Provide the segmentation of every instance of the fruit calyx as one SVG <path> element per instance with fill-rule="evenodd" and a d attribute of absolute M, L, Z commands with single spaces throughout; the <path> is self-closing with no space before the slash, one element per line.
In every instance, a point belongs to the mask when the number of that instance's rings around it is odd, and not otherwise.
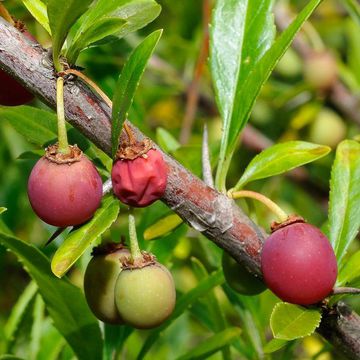
<path fill-rule="evenodd" d="M 95 257 L 96 256 L 106 255 L 117 252 L 118 251 L 127 249 L 127 247 L 121 243 L 109 242 L 110 243 L 102 244 L 93 248 L 92 251 L 91 255 Z"/>
<path fill-rule="evenodd" d="M 154 147 L 152 142 L 149 138 L 145 138 L 141 141 L 136 140 L 132 130 L 125 122 L 123 127 L 125 131 L 127 136 L 123 138 L 117 150 L 115 158 L 123 160 L 133 160 L 139 157 L 146 157 L 147 152 Z"/>
<path fill-rule="evenodd" d="M 135 257 L 137 258 L 133 259 L 130 257 L 125 259 L 121 261 L 121 263 L 123 270 L 128 270 L 140 269 L 149 266 L 154 265 L 157 263 L 155 255 L 152 254 L 145 251 L 141 251 L 141 257 Z"/>
<path fill-rule="evenodd" d="M 279 222 L 275 222 L 277 221 L 272 222 L 270 227 L 271 229 L 271 233 L 273 233 L 278 230 L 285 227 L 295 223 L 305 223 L 306 221 L 300 216 L 295 214 L 293 215 L 289 215 L 287 219 L 285 221 Z"/>
<path fill-rule="evenodd" d="M 83 153 L 82 152 L 80 148 L 76 145 L 69 145 L 69 153 L 67 154 L 60 153 L 58 150 L 59 145 L 57 143 L 47 147 L 45 150 L 45 157 L 50 161 L 60 165 L 61 164 L 69 164 L 80 161 Z"/>

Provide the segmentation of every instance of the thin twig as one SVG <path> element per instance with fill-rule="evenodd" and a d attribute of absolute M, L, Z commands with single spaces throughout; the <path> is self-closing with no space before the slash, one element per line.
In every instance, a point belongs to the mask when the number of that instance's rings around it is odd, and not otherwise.
<path fill-rule="evenodd" d="M 208 139 L 208 134 L 207 125 L 208 124 L 204 123 L 203 133 L 202 144 L 202 173 L 205 184 L 212 188 L 214 188 L 214 181 L 212 173 L 210 158 Z"/>

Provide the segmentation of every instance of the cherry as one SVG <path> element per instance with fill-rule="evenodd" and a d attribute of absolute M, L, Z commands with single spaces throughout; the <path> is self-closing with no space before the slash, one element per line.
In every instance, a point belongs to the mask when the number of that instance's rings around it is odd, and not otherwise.
<path fill-rule="evenodd" d="M 102 183 L 101 178 L 92 162 L 75 146 L 70 146 L 71 150 L 71 154 L 62 157 L 57 151 L 57 146 L 55 145 L 48 148 L 45 156 L 40 159 L 35 165 L 30 175 L 28 183 L 28 196 L 32 207 L 34 211 L 42 220 L 51 225 L 62 227 L 72 226 L 81 224 L 90 219 L 100 204 L 102 196 Z"/>
<path fill-rule="evenodd" d="M 150 149 L 145 153 L 133 159 L 120 159 L 116 160 L 113 166 L 111 175 L 114 194 L 125 204 L 135 207 L 145 207 L 162 197 L 165 191 L 167 182 L 167 167 L 160 152 L 154 149 Z"/>
<path fill-rule="evenodd" d="M 115 302 L 119 313 L 124 322 L 136 328 L 143 329 L 153 328 L 159 325 L 167 319 L 171 314 L 175 306 L 176 296 L 174 282 L 171 273 L 162 265 L 156 261 L 142 267 L 128 268 L 124 268 L 121 272 L 116 282 L 115 291 Z"/>
<path fill-rule="evenodd" d="M 130 257 L 130 251 L 120 244 L 113 244 L 113 243 L 102 247 L 98 247 L 93 250 L 93 256 L 86 269 L 84 280 L 84 291 L 87 302 L 94 315 L 100 320 L 107 323 L 116 324 L 122 324 L 123 320 L 119 314 L 115 305 L 115 283 L 122 269 L 121 262 L 126 258 Z"/>
<path fill-rule="evenodd" d="M 230 287 L 237 292 L 243 295 L 256 295 L 261 293 L 266 290 L 266 287 L 262 281 L 247 270 L 245 266 L 239 263 L 232 257 L 228 253 L 224 252 L 222 259 L 222 265 L 225 278 Z"/>
<path fill-rule="evenodd" d="M 334 252 L 329 241 L 321 231 L 314 226 L 299 220 L 289 224 L 280 224 L 265 242 L 262 252 L 261 259 L 261 265 L 265 283 L 278 297 L 284 301 L 301 305 L 309 305 L 322 301 L 331 291 L 335 283 L 337 275 L 337 264 Z"/>

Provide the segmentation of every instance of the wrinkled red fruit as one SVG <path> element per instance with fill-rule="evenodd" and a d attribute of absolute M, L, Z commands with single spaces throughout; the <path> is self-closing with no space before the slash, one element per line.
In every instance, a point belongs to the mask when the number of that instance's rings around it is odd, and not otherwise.
<path fill-rule="evenodd" d="M 35 97 L 31 93 L 26 90 L 22 85 L 4 71 L 0 69 L 0 105 L 9 106 L 16 106 L 25 104 L 31 101 Z M 36 41 L 32 35 L 28 31 L 23 31 L 24 36 L 25 36 L 30 40 L 34 42 Z"/>
<path fill-rule="evenodd" d="M 80 160 L 72 163 L 58 164 L 43 157 L 36 163 L 30 175 L 28 183 L 28 194 L 31 205 L 35 213 L 44 221 L 49 224 L 60 227 L 72 226 L 81 224 L 90 219 L 100 204 L 102 196 L 102 181 L 95 167 L 92 163 L 85 155 L 81 154 Z"/>
<path fill-rule="evenodd" d="M 301 305 L 308 305 L 316 303 L 324 299 L 332 290 L 336 280 L 337 274 L 337 264 L 334 252 L 327 238 L 323 235 L 319 229 L 307 223 L 293 223 L 277 230 L 267 239 L 264 245 L 261 258 L 261 264 L 265 283 L 282 300 L 288 302 Z"/>
<path fill-rule="evenodd" d="M 160 198 L 165 192 L 167 180 L 167 170 L 166 165 L 160 152 L 154 149 L 150 149 L 146 154 L 146 157 L 140 156 L 133 160 L 124 160 L 120 159 L 115 162 L 113 166 L 111 175 L 114 194 L 125 204 L 136 207 L 144 207 L 149 205 Z"/>

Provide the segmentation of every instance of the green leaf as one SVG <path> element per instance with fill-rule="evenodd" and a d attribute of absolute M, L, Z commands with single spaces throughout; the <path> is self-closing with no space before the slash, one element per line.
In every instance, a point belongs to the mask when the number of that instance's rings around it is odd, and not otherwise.
<path fill-rule="evenodd" d="M 47 0 L 47 12 L 49 20 L 49 24 L 51 29 L 52 37 L 53 60 L 57 71 L 61 70 L 59 58 L 61 50 L 67 35 L 71 27 L 82 14 L 86 11 L 88 7 L 94 0 Z"/>
<path fill-rule="evenodd" d="M 131 54 L 124 66 L 117 82 L 113 98 L 112 121 L 112 155 L 114 157 L 118 148 L 119 138 L 123 124 L 127 116 L 127 114 L 132 103 L 135 93 L 140 81 L 148 61 L 150 58 L 162 34 L 162 30 L 157 30 L 145 38 L 142 42 Z"/>
<path fill-rule="evenodd" d="M 20 154 L 17 158 L 19 160 L 37 160 L 41 158 L 44 154 L 44 150 L 40 149 L 42 150 L 34 150 L 26 151 Z"/>
<path fill-rule="evenodd" d="M 223 120 L 223 127 L 220 152 L 220 163 L 218 167 L 222 168 L 222 164 L 225 159 L 225 155 L 231 133 L 232 121 L 244 122 L 248 119 L 235 119 L 233 113 L 238 99 L 237 95 L 246 79 L 264 54 L 272 44 L 275 34 L 274 20 L 272 12 L 273 0 L 247 0 L 243 1 L 233 0 L 217 0 L 213 14 L 210 47 L 210 62 L 217 103 Z M 239 136 L 240 129 L 236 136 Z"/>
<path fill-rule="evenodd" d="M 67 57 L 70 63 L 75 63 L 80 52 L 86 48 L 108 38 L 121 38 L 143 27 L 155 19 L 159 14 L 162 8 L 153 0 L 99 0 L 80 18 L 76 25 L 76 29 L 72 35 L 72 40 L 67 51 Z"/>
<path fill-rule="evenodd" d="M 316 309 L 308 309 L 297 305 L 286 303 L 277 303 L 274 308 L 270 320 L 270 325 L 274 338 L 285 340 L 291 340 L 304 337 L 312 334 L 318 326 L 320 324 L 321 316 L 320 310 Z"/>
<path fill-rule="evenodd" d="M 38 288 L 34 281 L 29 283 L 29 284 L 22 293 L 16 303 L 13 307 L 7 322 L 4 327 L 4 333 L 7 340 L 7 347 L 9 348 L 11 343 L 15 340 L 15 334 L 18 328 L 18 327 L 22 320 L 28 309 L 29 305 L 35 296 Z"/>
<path fill-rule="evenodd" d="M 322 0 L 311 0 L 286 30 L 282 33 L 271 47 L 266 52 L 256 64 L 251 72 L 243 81 L 242 83 L 238 83 L 234 100 L 232 104 L 232 110 L 228 117 L 228 122 L 224 124 L 224 129 L 221 146 L 219 164 L 217 174 L 217 186 L 222 188 L 225 181 L 225 177 L 234 151 L 236 146 L 239 135 L 249 118 L 253 106 L 262 86 L 269 77 L 272 71 L 289 46 L 302 25 L 309 17 Z M 253 46 L 253 44 L 248 44 L 248 46 Z M 223 38 L 221 41 L 225 42 Z"/>
<path fill-rule="evenodd" d="M 360 144 L 352 140 L 345 140 L 338 145 L 335 159 L 333 164 L 330 185 L 329 210 L 329 238 L 335 252 L 338 262 L 339 268 L 341 269 L 342 260 L 349 246 L 358 233 L 360 222 L 360 181 Z"/>
<path fill-rule="evenodd" d="M 25 359 L 9 354 L 5 354 L 0 356 L 0 360 L 25 360 Z"/>
<path fill-rule="evenodd" d="M 347 9 L 349 13 L 353 18 L 356 21 L 360 24 L 360 7 L 359 3 L 355 0 L 344 0 L 343 4 Z"/>
<path fill-rule="evenodd" d="M 38 22 L 44 27 L 47 32 L 51 35 L 51 31 L 50 29 L 49 22 L 47 14 L 47 9 L 46 5 L 43 1 L 39 0 L 22 0 L 22 1 L 24 5 L 35 19 Z"/>
<path fill-rule="evenodd" d="M 41 296 L 37 294 L 35 301 L 33 312 L 33 323 L 30 336 L 31 340 L 30 339 L 29 354 L 29 360 L 36 360 L 38 356 L 40 349 L 40 342 L 42 334 L 42 330 L 44 317 L 45 305 L 43 300 Z"/>
<path fill-rule="evenodd" d="M 96 360 L 101 359 L 102 353 L 102 341 L 100 329 L 97 321 L 90 311 L 81 290 L 64 279 L 57 279 L 52 275 L 49 261 L 45 255 L 40 252 L 37 248 L 22 241 L 16 238 L 0 233 L 0 243 L 6 247 L 14 253 L 24 265 L 26 269 L 38 285 L 40 294 L 42 295 L 48 311 L 54 322 L 55 327 L 57 328 L 69 343 L 79 360 Z"/>
<path fill-rule="evenodd" d="M 360 250 L 356 252 L 348 259 L 339 273 L 337 281 L 337 286 L 343 286 L 349 284 L 353 280 L 359 277 L 360 277 Z"/>
<path fill-rule="evenodd" d="M 288 341 L 287 340 L 277 339 L 272 339 L 265 345 L 263 350 L 266 354 L 275 352 L 276 351 L 280 349 L 287 344 Z"/>
<path fill-rule="evenodd" d="M 180 297 L 177 301 L 174 311 L 170 318 L 157 328 L 152 331 L 144 343 L 139 354 L 137 358 L 139 360 L 143 359 L 151 348 L 156 342 L 160 336 L 163 331 L 189 307 L 193 303 L 197 301 L 199 297 L 205 296 L 210 290 L 219 285 L 223 284 L 225 280 L 222 270 L 218 270 L 202 280 L 196 287 L 192 289 L 188 292 Z"/>
<path fill-rule="evenodd" d="M 107 230 L 117 218 L 118 216 L 120 205 L 118 200 L 111 196 L 108 196 L 102 200 L 102 204 L 97 210 L 91 220 L 76 230 L 71 232 L 55 253 L 51 263 L 52 272 L 58 277 L 62 277 L 79 258 L 93 242 Z"/>
<path fill-rule="evenodd" d="M 4 213 L 7 209 L 6 207 L 0 207 L 0 214 Z"/>
<path fill-rule="evenodd" d="M 180 143 L 177 141 L 175 137 L 162 127 L 158 127 L 156 130 L 156 138 L 157 142 L 162 149 L 166 152 L 172 153 L 173 152 L 177 150 L 181 147 Z"/>
<path fill-rule="evenodd" d="M 205 359 L 222 349 L 225 346 L 231 344 L 234 340 L 240 336 L 241 329 L 236 327 L 231 327 L 218 333 L 207 339 L 185 354 L 177 358 L 179 360 L 186 360 Z"/>
<path fill-rule="evenodd" d="M 56 115 L 52 112 L 35 108 L 30 106 L 4 107 L 0 106 L 0 119 L 5 119 L 13 126 L 15 130 L 26 138 L 30 142 L 42 146 L 50 140 L 57 137 L 57 122 Z"/>
<path fill-rule="evenodd" d="M 183 221 L 179 216 L 175 214 L 171 214 L 159 220 L 145 230 L 143 235 L 145 240 L 152 240 L 163 236 L 167 234 L 176 228 L 183 223 Z"/>
<path fill-rule="evenodd" d="M 283 173 L 297 167 L 316 160 L 326 155 L 331 151 L 330 147 L 302 141 L 291 141 L 274 145 L 266 149 L 256 156 L 254 157 L 245 170 L 242 176 L 234 188 L 234 190 L 238 190 L 248 183 L 252 181 L 269 177 Z"/>

